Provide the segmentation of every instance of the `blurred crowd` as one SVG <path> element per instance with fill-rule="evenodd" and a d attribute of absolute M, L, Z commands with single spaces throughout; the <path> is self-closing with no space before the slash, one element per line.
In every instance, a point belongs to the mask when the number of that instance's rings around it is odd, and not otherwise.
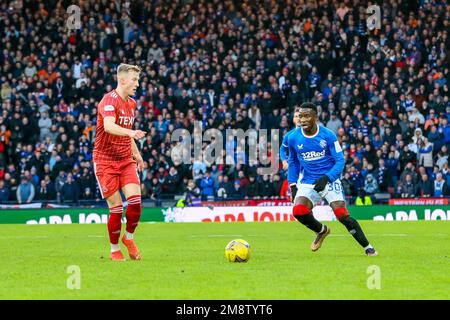
<path fill-rule="evenodd" d="M 366 25 L 368 1 L 305 1 L 299 0 L 271 1 L 191 0 L 129 1 L 81 0 L 80 29 L 69 29 L 67 9 L 72 1 L 5 0 L 0 6 L 0 202 L 28 203 L 32 201 L 57 201 L 65 203 L 101 199 L 93 172 L 92 153 L 96 129 L 97 104 L 104 94 L 116 87 L 116 68 L 122 61 L 143 67 L 138 93 L 135 128 L 147 131 L 149 135 L 138 144 L 145 161 L 145 169 L 141 174 L 143 198 L 154 200 L 186 193 L 188 202 L 197 199 L 269 199 L 289 197 L 285 171 L 281 169 L 274 175 L 259 175 L 260 163 L 251 163 L 245 156 L 228 165 L 209 165 L 199 161 L 189 164 L 174 163 L 171 158 L 171 133 L 177 129 L 193 130 L 194 121 L 201 121 L 203 129 L 279 129 L 279 139 L 292 128 L 292 114 L 295 107 L 306 100 L 318 104 L 320 123 L 336 133 L 344 151 L 346 166 L 342 179 L 346 195 L 390 193 L 392 197 L 441 197 L 450 195 L 450 170 L 448 164 L 450 141 L 449 67 L 450 63 L 450 5 L 440 1 L 382 1 L 380 30 Z M 268 144 L 269 153 L 276 153 Z"/>

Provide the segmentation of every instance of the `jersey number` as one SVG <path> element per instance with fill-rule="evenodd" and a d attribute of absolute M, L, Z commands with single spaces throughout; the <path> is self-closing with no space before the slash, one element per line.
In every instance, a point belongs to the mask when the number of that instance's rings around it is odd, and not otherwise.
<path fill-rule="evenodd" d="M 333 191 L 333 190 L 337 193 L 341 193 L 342 191 L 342 186 L 340 182 L 336 181 L 332 183 L 329 183 L 328 186 L 328 191 Z"/>

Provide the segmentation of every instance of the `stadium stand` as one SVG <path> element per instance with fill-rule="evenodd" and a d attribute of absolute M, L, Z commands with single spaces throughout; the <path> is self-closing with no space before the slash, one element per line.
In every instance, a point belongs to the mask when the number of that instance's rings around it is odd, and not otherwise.
<path fill-rule="evenodd" d="M 346 167 L 342 182 L 350 202 L 362 189 L 376 201 L 392 197 L 448 197 L 450 193 L 450 172 L 448 164 L 450 141 L 449 67 L 450 63 L 450 6 L 444 1 L 420 1 L 416 7 L 403 0 L 383 1 L 381 30 L 368 30 L 366 24 L 368 1 L 260 1 L 182 0 L 133 2 L 130 8 L 125 1 L 81 0 L 81 29 L 68 31 L 66 24 L 70 1 L 5 0 L 0 5 L 0 193 L 0 203 L 28 203 L 33 201 L 80 204 L 99 201 L 100 195 L 92 169 L 92 153 L 97 112 L 96 105 L 104 94 L 115 87 L 117 65 L 122 62 L 143 66 L 140 88 L 136 94 L 137 108 L 135 127 L 150 133 L 140 144 L 146 166 L 141 178 L 144 202 L 173 199 L 187 190 L 190 204 L 198 197 L 205 199 L 272 199 L 287 198 L 285 170 L 280 169 L 277 175 L 258 175 L 258 164 L 250 163 L 244 154 L 243 163 L 234 165 L 176 164 L 170 157 L 172 131 L 183 128 L 193 131 L 193 121 L 200 121 L 205 129 L 216 128 L 224 132 L 229 128 L 280 129 L 280 138 L 292 127 L 292 111 L 306 99 L 318 104 L 320 122 L 337 134 L 345 154 Z"/>

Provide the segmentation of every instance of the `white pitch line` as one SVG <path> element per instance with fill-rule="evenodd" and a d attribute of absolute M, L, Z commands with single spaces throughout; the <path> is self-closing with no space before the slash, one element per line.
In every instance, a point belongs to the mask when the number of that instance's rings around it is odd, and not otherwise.
<path fill-rule="evenodd" d="M 26 238 L 33 239 L 46 239 L 50 237 L 48 236 L 0 236 L 0 239 L 28 239 Z M 86 237 L 91 238 L 105 238 L 105 236 L 97 235 L 89 235 Z M 79 237 L 69 237 L 72 238 L 81 238 Z"/>
<path fill-rule="evenodd" d="M 211 235 L 207 235 L 207 237 L 242 237 L 242 235 L 238 234 L 220 234 L 214 235 L 215 234 Z"/>
<path fill-rule="evenodd" d="M 0 236 L 0 239 L 24 239 L 28 238 L 35 239 L 46 238 L 50 238 L 47 236 Z"/>

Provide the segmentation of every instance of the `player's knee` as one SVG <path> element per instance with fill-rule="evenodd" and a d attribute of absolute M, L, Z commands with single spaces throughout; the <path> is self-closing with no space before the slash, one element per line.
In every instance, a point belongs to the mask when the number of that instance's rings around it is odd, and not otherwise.
<path fill-rule="evenodd" d="M 297 219 L 297 217 L 306 215 L 310 213 L 311 213 L 311 209 L 306 206 L 307 205 L 302 204 L 298 204 L 294 206 L 293 210 L 293 214 Z"/>
<path fill-rule="evenodd" d="M 117 205 L 109 207 L 110 216 L 117 216 L 121 217 L 123 212 L 123 207 L 122 203 L 120 203 Z"/>
<path fill-rule="evenodd" d="M 123 211 L 123 203 L 120 201 L 116 201 L 118 202 L 109 202 L 110 208 L 118 208 L 118 207 L 122 208 Z"/>
<path fill-rule="evenodd" d="M 349 218 L 349 214 L 348 211 L 346 207 L 342 207 L 334 209 L 334 213 L 337 219 L 340 221 L 347 219 L 348 216 Z"/>
<path fill-rule="evenodd" d="M 118 194 L 117 192 L 106 198 L 107 203 L 110 208 L 115 208 L 121 206 L 123 206 L 122 199 L 119 193 Z"/>

